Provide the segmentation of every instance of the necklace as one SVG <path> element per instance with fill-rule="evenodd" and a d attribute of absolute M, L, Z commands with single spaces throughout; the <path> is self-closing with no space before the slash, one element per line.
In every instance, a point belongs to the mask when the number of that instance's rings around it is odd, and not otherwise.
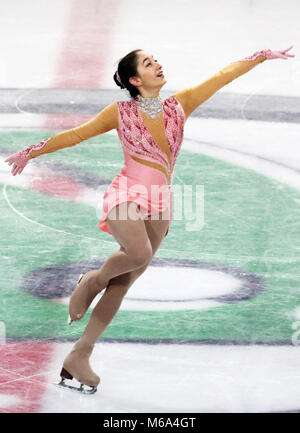
<path fill-rule="evenodd" d="M 162 111 L 162 99 L 160 96 L 153 98 L 144 98 L 140 95 L 137 95 L 137 100 L 140 107 L 143 111 L 153 119 Z"/>

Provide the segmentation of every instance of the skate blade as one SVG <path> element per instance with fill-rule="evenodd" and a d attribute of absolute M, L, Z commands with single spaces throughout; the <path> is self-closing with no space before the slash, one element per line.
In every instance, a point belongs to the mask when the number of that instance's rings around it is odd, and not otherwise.
<path fill-rule="evenodd" d="M 82 394 L 88 395 L 96 393 L 97 389 L 97 387 L 89 386 L 82 384 L 80 384 L 80 387 L 79 387 L 68 385 L 63 381 L 65 380 L 61 380 L 59 383 L 55 383 L 53 384 L 61 387 L 70 389 L 70 390 L 78 392 Z M 88 388 L 85 388 L 86 387 Z"/>
<path fill-rule="evenodd" d="M 82 278 L 84 274 L 82 272 L 79 276 L 77 283 L 77 285 L 78 285 Z"/>

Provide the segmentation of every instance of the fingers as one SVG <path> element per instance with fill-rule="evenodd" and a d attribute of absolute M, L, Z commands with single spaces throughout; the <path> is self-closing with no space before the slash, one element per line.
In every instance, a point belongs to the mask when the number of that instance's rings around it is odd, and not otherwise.
<path fill-rule="evenodd" d="M 291 57 L 295 57 L 295 55 L 293 54 L 286 54 L 286 52 L 290 50 L 292 47 L 293 49 L 293 45 L 288 48 L 284 50 L 280 51 L 282 55 L 283 53 L 286 57 L 284 58 Z"/>
<path fill-rule="evenodd" d="M 7 162 L 9 166 L 10 165 L 14 163 L 15 163 L 15 154 L 10 156 L 5 160 L 3 161 L 6 162 Z"/>
<path fill-rule="evenodd" d="M 7 162 L 9 166 L 10 165 L 13 163 L 13 162 L 11 158 L 12 157 L 8 157 L 4 162 Z"/>
<path fill-rule="evenodd" d="M 17 174 L 21 174 L 25 166 L 26 165 L 20 164 L 17 157 L 16 159 L 14 155 L 9 156 L 4 162 L 8 163 L 9 166 L 13 165 L 11 172 L 14 177 Z"/>
<path fill-rule="evenodd" d="M 15 164 L 12 170 L 12 175 L 15 176 L 17 171 L 17 167 Z"/>
<path fill-rule="evenodd" d="M 13 167 L 11 172 L 14 177 L 16 174 L 20 174 L 23 170 L 24 167 L 20 166 L 15 164 Z"/>

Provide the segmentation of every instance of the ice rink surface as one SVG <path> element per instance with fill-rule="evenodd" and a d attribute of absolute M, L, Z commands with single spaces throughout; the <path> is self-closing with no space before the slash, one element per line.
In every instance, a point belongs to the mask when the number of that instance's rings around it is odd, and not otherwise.
<path fill-rule="evenodd" d="M 1 255 L 0 294 L 0 412 L 279 412 L 300 411 L 299 337 L 300 331 L 300 232 L 299 228 L 300 182 L 300 97 L 299 28 L 300 6 L 299 1 L 255 0 L 229 1 L 159 0 L 59 0 L 12 1 L 1 4 L 0 25 L 0 111 Z M 167 81 L 165 94 L 202 82 L 227 65 L 263 49 L 283 49 L 293 45 L 294 59 L 267 61 L 230 83 L 202 105 L 185 124 L 185 136 L 175 170 L 174 185 L 203 185 L 204 197 L 200 211 L 204 217 L 203 228 L 192 231 L 184 221 L 174 219 L 168 234 L 146 272 L 133 285 L 112 322 L 96 344 L 90 363 L 101 379 L 98 392 L 90 397 L 56 387 L 63 360 L 83 331 L 89 317 L 69 327 L 67 323 L 69 298 L 80 272 L 98 267 L 119 247 L 112 237 L 96 228 L 102 207 L 102 198 L 109 183 L 123 166 L 121 147 L 115 132 L 96 137 L 74 147 L 37 158 L 19 176 L 13 177 L 4 161 L 8 155 L 59 131 L 76 126 L 88 120 L 109 103 L 124 97 L 111 80 L 119 58 L 136 47 L 151 51 L 162 63 Z"/>

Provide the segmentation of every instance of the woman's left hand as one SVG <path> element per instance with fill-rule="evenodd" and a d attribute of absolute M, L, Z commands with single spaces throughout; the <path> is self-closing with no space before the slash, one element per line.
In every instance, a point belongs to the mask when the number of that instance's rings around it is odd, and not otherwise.
<path fill-rule="evenodd" d="M 248 57 L 243 58 L 241 61 L 254 61 L 259 57 L 265 57 L 265 60 L 272 59 L 276 59 L 280 58 L 282 59 L 286 59 L 290 57 L 295 57 L 295 55 L 291 54 L 286 54 L 293 46 L 293 45 L 288 48 L 283 50 L 276 50 L 266 49 L 255 52 L 254 54 Z"/>
<path fill-rule="evenodd" d="M 283 50 L 263 50 L 265 53 L 266 59 L 275 59 L 279 58 L 286 59 L 289 57 L 295 57 L 295 55 L 291 54 L 286 54 L 293 46 L 293 45 L 288 48 Z"/>

